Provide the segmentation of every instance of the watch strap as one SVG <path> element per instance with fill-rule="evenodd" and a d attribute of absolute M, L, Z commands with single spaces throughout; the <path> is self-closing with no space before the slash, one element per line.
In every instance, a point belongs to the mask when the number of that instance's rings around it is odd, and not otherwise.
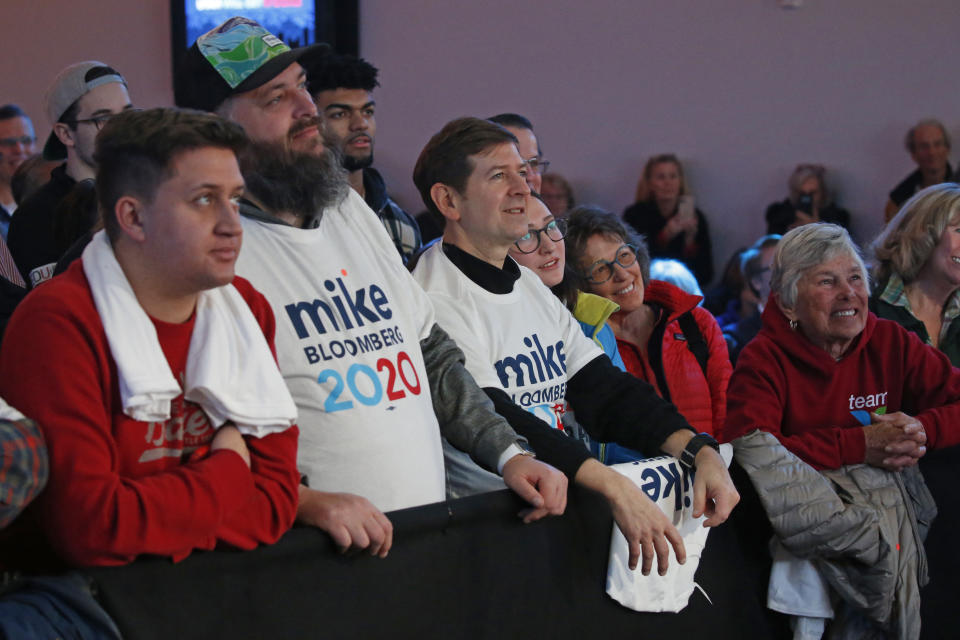
<path fill-rule="evenodd" d="M 702 432 L 692 437 L 688 442 L 678 459 L 680 464 L 685 468 L 689 470 L 695 470 L 695 458 L 700 449 L 705 446 L 709 446 L 719 453 L 719 445 L 715 439 L 709 434 Z"/>

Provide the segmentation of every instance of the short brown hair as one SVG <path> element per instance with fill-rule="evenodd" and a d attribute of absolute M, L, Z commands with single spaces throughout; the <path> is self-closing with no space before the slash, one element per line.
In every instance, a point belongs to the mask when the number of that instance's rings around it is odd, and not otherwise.
<path fill-rule="evenodd" d="M 168 108 L 157 108 L 141 111 L 125 111 L 111 118 L 97 137 L 94 158 L 98 168 L 96 182 L 97 196 L 105 230 L 112 242 L 120 236 L 120 229 L 113 209 L 122 196 L 133 195 L 148 203 L 152 201 L 160 184 L 170 178 L 173 159 L 182 152 L 209 147 L 228 149 L 239 155 L 248 142 L 241 126 L 209 113 L 191 110 Z"/>
<path fill-rule="evenodd" d="M 505 143 L 517 144 L 517 137 L 501 126 L 489 121 L 471 117 L 466 117 L 451 121 L 430 139 L 419 155 L 413 173 L 414 182 L 428 211 L 435 216 L 442 216 L 431 196 L 430 191 L 433 186 L 438 183 L 451 187 L 459 193 L 463 193 L 468 179 L 474 168 L 469 156 L 482 153 L 494 146 Z"/>

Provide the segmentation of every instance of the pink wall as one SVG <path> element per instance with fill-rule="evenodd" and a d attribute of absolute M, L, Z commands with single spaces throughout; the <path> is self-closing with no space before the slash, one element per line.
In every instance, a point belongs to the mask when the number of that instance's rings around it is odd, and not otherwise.
<path fill-rule="evenodd" d="M 558 0 L 547 2 L 496 0 L 455 4 L 436 0 L 361 0 L 361 53 L 381 69 L 382 87 L 377 90 L 379 132 L 377 162 L 400 203 L 414 212 L 422 208 L 409 177 L 417 155 L 430 135 L 455 116 L 517 111 L 532 118 L 554 169 L 572 179 L 580 198 L 619 211 L 631 200 L 637 174 L 647 155 L 674 150 L 685 161 L 692 187 L 712 224 L 717 262 L 761 232 L 764 205 L 785 196 L 786 177 L 797 161 L 826 163 L 840 202 L 853 212 L 856 235 L 864 239 L 877 232 L 887 191 L 912 168 L 900 141 L 907 127 L 921 117 L 936 115 L 960 138 L 960 96 L 955 82 L 959 61 L 960 10 L 954 0 L 804 0 L 801 10 L 780 10 L 777 0 Z M 20 101 L 46 131 L 40 96 L 54 73 L 70 62 L 92 56 L 113 64 L 130 78 L 132 96 L 138 105 L 171 104 L 168 1 L 164 0 L 73 2 L 66 0 L 3 0 L 6 51 L 1 63 L 2 101 Z"/>
<path fill-rule="evenodd" d="M 798 161 L 826 163 L 840 202 L 852 211 L 856 234 L 864 239 L 877 232 L 888 190 L 912 168 L 901 141 L 905 130 L 917 119 L 934 114 L 960 135 L 960 95 L 955 82 L 959 61 L 960 7 L 952 0 L 915 0 L 907 4 L 882 0 L 805 0 L 801 10 L 784 11 L 775 0 L 557 0 L 547 3 L 488 0 L 449 10 L 449 2 L 427 0 L 401 3 L 363 3 L 362 53 L 382 69 L 382 86 L 378 92 L 378 161 L 403 204 L 419 211 L 421 205 L 408 177 L 420 147 L 446 120 L 465 114 L 485 116 L 511 109 L 532 118 L 552 166 L 572 180 L 580 198 L 619 211 L 631 201 L 638 173 L 647 155 L 674 150 L 685 163 L 694 192 L 711 223 L 717 262 L 764 231 L 761 218 L 767 202 L 786 197 L 786 177 Z"/>
<path fill-rule="evenodd" d="M 4 24 L 4 46 L 7 54 L 0 56 L 0 103 L 17 102 L 33 117 L 38 137 L 45 137 L 51 128 L 43 109 L 43 95 L 55 75 L 63 68 L 75 62 L 90 59 L 99 60 L 117 69 L 128 79 L 132 101 L 139 106 L 172 105 L 169 2 L 164 0 L 0 0 L 0 17 Z"/>

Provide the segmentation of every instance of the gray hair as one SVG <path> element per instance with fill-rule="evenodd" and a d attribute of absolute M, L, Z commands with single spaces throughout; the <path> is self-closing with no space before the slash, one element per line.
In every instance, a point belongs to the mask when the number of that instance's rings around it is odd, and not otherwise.
<path fill-rule="evenodd" d="M 796 305 L 799 281 L 809 270 L 840 255 L 848 255 L 856 261 L 869 287 L 868 274 L 859 250 L 850 237 L 846 229 L 838 225 L 825 223 L 814 223 L 795 228 L 783 236 L 777 247 L 772 267 L 771 284 L 771 291 L 779 296 L 782 306 L 792 309 Z"/>
<path fill-rule="evenodd" d="M 939 128 L 943 136 L 946 148 L 951 150 L 951 141 L 950 136 L 945 126 L 938 120 L 934 118 L 926 118 L 921 120 L 908 130 L 905 139 L 905 145 L 908 152 L 913 153 L 913 137 L 917 129 L 926 126 L 931 126 Z"/>
<path fill-rule="evenodd" d="M 872 244 L 878 282 L 885 282 L 894 271 L 907 283 L 912 282 L 929 259 L 947 227 L 960 217 L 960 185 L 952 183 L 942 183 L 919 191 L 904 204 L 898 213 L 887 225 Z"/>

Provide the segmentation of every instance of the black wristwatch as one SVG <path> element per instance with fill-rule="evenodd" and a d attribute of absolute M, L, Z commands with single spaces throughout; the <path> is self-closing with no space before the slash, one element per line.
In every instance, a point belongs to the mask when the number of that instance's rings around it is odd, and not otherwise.
<path fill-rule="evenodd" d="M 679 463 L 685 468 L 692 471 L 695 470 L 695 458 L 700 449 L 704 446 L 710 446 L 719 453 L 719 445 L 715 439 L 709 434 L 705 433 L 699 433 L 690 439 L 679 457 Z"/>

